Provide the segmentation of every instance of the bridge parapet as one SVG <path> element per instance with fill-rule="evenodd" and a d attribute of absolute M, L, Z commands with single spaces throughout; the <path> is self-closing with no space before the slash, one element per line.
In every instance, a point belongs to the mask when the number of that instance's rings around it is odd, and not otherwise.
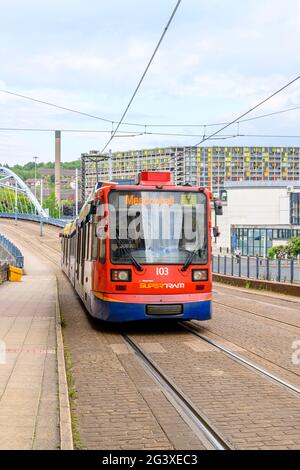
<path fill-rule="evenodd" d="M 0 253 L 1 257 L 0 261 L 11 264 L 19 268 L 23 268 L 24 264 L 24 258 L 21 252 L 18 247 L 15 246 L 12 242 L 2 235 L 0 233 L 0 249 L 1 249 Z"/>
<path fill-rule="evenodd" d="M 42 217 L 38 215 L 32 214 L 16 213 L 0 212 L 0 218 L 8 218 L 12 219 L 29 220 L 27 221 L 42 223 L 59 227 L 63 228 L 66 225 L 67 221 L 65 220 L 52 218 L 50 217 Z"/>

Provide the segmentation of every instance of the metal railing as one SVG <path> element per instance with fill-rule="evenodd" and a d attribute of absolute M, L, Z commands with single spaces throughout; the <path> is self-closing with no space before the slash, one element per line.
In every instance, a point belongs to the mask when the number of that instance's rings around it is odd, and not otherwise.
<path fill-rule="evenodd" d="M 0 245 L 8 254 L 9 255 L 7 260 L 2 258 L 2 262 L 7 261 L 12 264 L 16 267 L 21 268 L 23 268 L 24 264 L 24 258 L 20 250 L 9 240 L 7 238 L 0 234 Z"/>
<path fill-rule="evenodd" d="M 294 283 L 300 283 L 300 259 L 274 259 L 258 257 L 242 256 L 238 257 L 233 255 L 226 256 L 218 255 L 212 255 L 211 261 L 213 274 L 221 274 L 233 277 L 241 277 L 251 279 L 266 280 L 270 281 Z"/>
<path fill-rule="evenodd" d="M 6 213 L 2 212 L 1 214 L 0 212 L 0 218 L 6 218 L 15 219 L 26 220 L 36 222 L 41 222 L 44 224 L 53 225 L 59 227 L 64 228 L 67 222 L 67 220 L 63 220 L 51 218 L 52 217 L 45 218 L 38 216 L 40 215 L 28 214 L 24 214 Z"/>

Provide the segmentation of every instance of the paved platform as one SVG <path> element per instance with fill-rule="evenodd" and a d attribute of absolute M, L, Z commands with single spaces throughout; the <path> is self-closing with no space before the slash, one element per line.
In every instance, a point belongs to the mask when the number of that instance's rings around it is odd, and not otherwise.
<path fill-rule="evenodd" d="M 13 283 L 7 282 L 0 286 L 0 340 L 5 348 L 5 354 L 0 357 L 0 449 L 57 449 L 60 445 L 58 380 L 56 350 L 56 278 L 48 265 L 44 263 L 30 251 L 24 253 L 26 274 L 21 283 Z"/>

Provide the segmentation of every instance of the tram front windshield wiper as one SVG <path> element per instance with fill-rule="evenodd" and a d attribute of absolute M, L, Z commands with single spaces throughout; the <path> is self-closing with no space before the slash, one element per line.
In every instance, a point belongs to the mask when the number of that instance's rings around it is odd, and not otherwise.
<path fill-rule="evenodd" d="M 199 257 L 201 257 L 204 251 L 205 247 L 202 248 L 204 249 L 198 248 L 194 250 L 195 251 L 190 252 L 186 260 L 181 269 L 181 271 L 185 272 L 188 268 L 192 262 L 197 253 L 199 254 Z"/>
<path fill-rule="evenodd" d="M 137 269 L 139 271 L 143 271 L 143 267 L 142 266 L 134 257 L 128 248 L 116 234 L 116 240 L 119 247 L 124 250 L 124 251 L 127 255 L 132 263 Z"/>

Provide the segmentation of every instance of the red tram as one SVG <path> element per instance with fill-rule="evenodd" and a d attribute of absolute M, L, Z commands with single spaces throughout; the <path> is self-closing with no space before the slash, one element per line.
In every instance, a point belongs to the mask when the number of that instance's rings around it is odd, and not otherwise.
<path fill-rule="evenodd" d="M 71 224 L 67 225 L 61 235 L 62 245 L 62 268 L 92 316 L 106 321 L 121 322 L 145 319 L 172 318 L 206 320 L 211 319 L 211 304 L 212 286 L 210 260 L 211 245 L 210 234 L 211 230 L 210 209 L 211 193 L 205 188 L 173 185 L 170 172 L 142 172 L 136 185 L 122 185 L 112 182 L 99 182 L 89 199 L 83 207 L 78 218 Z"/>

